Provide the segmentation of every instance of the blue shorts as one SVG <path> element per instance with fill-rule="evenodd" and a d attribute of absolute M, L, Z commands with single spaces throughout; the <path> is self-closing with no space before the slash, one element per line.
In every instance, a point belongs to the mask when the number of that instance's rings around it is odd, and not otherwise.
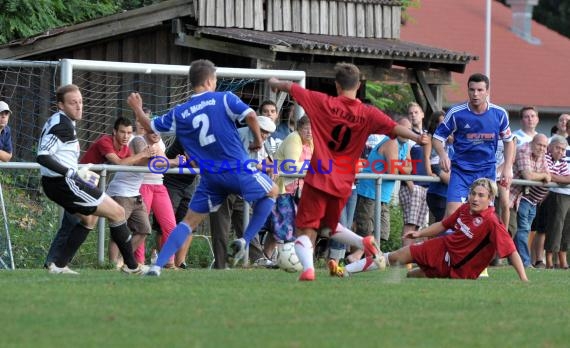
<path fill-rule="evenodd" d="M 450 178 L 447 193 L 447 202 L 459 202 L 463 203 L 467 201 L 470 185 L 476 180 L 480 178 L 488 178 L 495 181 L 496 175 L 496 170 L 494 166 L 489 168 L 483 168 L 478 171 L 468 171 L 462 170 L 455 166 L 452 166 Z"/>
<path fill-rule="evenodd" d="M 260 172 L 256 172 L 252 174 L 242 173 L 236 173 L 230 171 L 221 173 L 202 174 L 198 186 L 188 207 L 195 212 L 203 214 L 217 211 L 220 206 L 229 194 L 236 194 L 242 197 L 245 201 L 252 202 L 264 197 L 271 191 L 273 184 L 272 180 L 264 173 Z"/>

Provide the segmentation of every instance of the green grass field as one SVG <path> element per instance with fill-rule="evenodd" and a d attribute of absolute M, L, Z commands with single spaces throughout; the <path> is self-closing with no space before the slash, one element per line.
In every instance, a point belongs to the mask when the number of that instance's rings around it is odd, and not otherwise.
<path fill-rule="evenodd" d="M 413 346 L 446 347 L 564 347 L 570 346 L 569 311 L 570 272 L 564 271 L 529 270 L 529 284 L 521 283 L 510 267 L 490 268 L 490 278 L 476 281 L 407 279 L 403 268 L 359 274 L 347 279 L 330 278 L 324 270 L 319 270 L 316 282 L 302 283 L 296 281 L 297 275 L 277 270 L 250 269 L 215 271 L 196 269 L 185 271 L 165 271 L 160 278 L 127 276 L 112 270 L 82 269 L 79 276 L 48 275 L 44 270 L 0 271 L 1 300 L 0 343 L 2 347 L 298 347 L 409 347 Z"/>

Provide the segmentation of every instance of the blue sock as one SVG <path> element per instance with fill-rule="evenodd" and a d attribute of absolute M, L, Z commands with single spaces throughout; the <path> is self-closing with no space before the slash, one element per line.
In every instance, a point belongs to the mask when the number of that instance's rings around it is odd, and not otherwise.
<path fill-rule="evenodd" d="M 244 233 L 244 238 L 248 246 L 251 241 L 261 229 L 264 225 L 275 204 L 275 199 L 267 196 L 263 198 L 256 201 L 253 209 L 253 213 L 251 217 L 250 221 Z"/>
<path fill-rule="evenodd" d="M 156 263 L 157 266 L 163 267 L 168 261 L 184 243 L 188 237 L 192 232 L 192 228 L 185 223 L 181 221 L 171 233 L 168 238 L 166 242 L 163 246 L 158 256 Z"/>

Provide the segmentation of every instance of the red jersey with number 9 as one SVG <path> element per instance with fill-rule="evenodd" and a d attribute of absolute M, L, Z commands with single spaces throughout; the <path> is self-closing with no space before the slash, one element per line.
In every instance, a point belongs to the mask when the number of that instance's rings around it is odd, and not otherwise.
<path fill-rule="evenodd" d="M 366 140 L 370 134 L 386 134 L 393 137 L 392 132 L 396 124 L 390 117 L 375 107 L 364 104 L 359 99 L 351 99 L 343 96 L 335 97 L 322 93 L 305 89 L 297 84 L 293 84 L 290 91 L 291 95 L 304 109 L 311 122 L 311 128 L 314 145 L 314 150 L 311 160 L 311 169 L 306 174 L 305 183 L 334 196 L 341 197 L 348 197 L 351 193 L 359 158 L 364 148 Z"/>

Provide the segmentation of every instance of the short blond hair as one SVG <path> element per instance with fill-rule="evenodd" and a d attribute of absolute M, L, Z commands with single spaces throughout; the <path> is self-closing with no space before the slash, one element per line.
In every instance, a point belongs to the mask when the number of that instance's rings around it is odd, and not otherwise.
<path fill-rule="evenodd" d="M 473 192 L 474 190 L 477 186 L 481 186 L 488 190 L 490 199 L 493 200 L 498 194 L 498 188 L 496 182 L 487 178 L 479 178 L 472 183 L 470 187 L 470 192 Z"/>

